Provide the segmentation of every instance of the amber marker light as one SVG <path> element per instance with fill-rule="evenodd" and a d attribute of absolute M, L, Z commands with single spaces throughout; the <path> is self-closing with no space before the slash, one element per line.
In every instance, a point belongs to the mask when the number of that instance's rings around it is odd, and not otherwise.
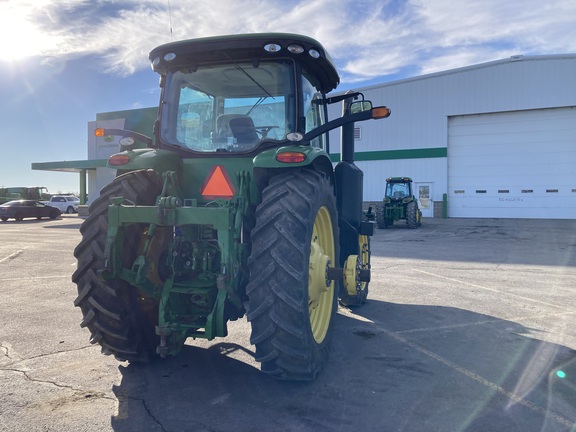
<path fill-rule="evenodd" d="M 98 137 L 104 137 L 105 135 L 105 129 L 103 128 L 96 128 L 94 132 L 94 135 Z"/>
<path fill-rule="evenodd" d="M 384 106 L 380 107 L 377 107 L 373 108 L 372 113 L 372 118 L 375 119 L 380 119 L 389 117 L 391 113 L 390 109 Z"/>
<path fill-rule="evenodd" d="M 303 153 L 299 152 L 283 152 L 276 155 L 276 160 L 283 163 L 300 163 L 305 161 L 307 156 Z"/>
<path fill-rule="evenodd" d="M 108 164 L 114 166 L 120 166 L 128 164 L 130 162 L 130 158 L 128 155 L 124 154 L 115 154 L 108 159 Z"/>

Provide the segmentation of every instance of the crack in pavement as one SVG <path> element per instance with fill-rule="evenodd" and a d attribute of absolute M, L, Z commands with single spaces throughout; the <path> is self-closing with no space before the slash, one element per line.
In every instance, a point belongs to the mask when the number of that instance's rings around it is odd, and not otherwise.
<path fill-rule="evenodd" d="M 53 355 L 69 353 L 80 351 L 91 348 L 93 348 L 93 345 L 88 345 L 83 347 L 71 349 L 57 351 L 49 353 L 44 353 L 29 357 L 25 358 L 15 359 L 11 357 L 10 353 L 10 349 L 8 346 L 0 344 L 0 350 L 4 350 L 4 357 L 5 357 L 13 361 L 10 365 L 15 365 L 22 362 L 47 357 L 53 356 Z M 4 368 L 0 367 L 0 371 Z"/>
<path fill-rule="evenodd" d="M 85 398 L 90 398 L 94 397 L 102 399 L 106 399 L 116 401 L 116 399 L 112 397 L 106 395 L 105 393 L 97 392 L 86 391 L 75 388 L 73 386 L 69 385 L 60 384 L 54 381 L 50 380 L 46 380 L 34 378 L 30 376 L 28 372 L 20 369 L 12 368 L 0 368 L 1 371 L 4 371 L 18 373 L 24 376 L 26 380 L 34 383 L 38 383 L 49 384 L 54 386 L 58 388 L 67 389 L 72 391 L 81 396 Z"/>
<path fill-rule="evenodd" d="M 91 399 L 103 399 L 115 402 L 120 402 L 128 400 L 134 401 L 140 403 L 151 420 L 158 425 L 162 432 L 169 432 L 164 426 L 153 414 L 146 400 L 122 395 L 124 396 L 113 397 L 101 392 L 78 389 L 71 385 L 61 384 L 55 381 L 35 378 L 30 375 L 30 371 L 19 369 L 13 366 L 25 361 L 42 358 L 64 353 L 75 352 L 94 347 L 92 344 L 84 347 L 68 350 L 64 350 L 51 353 L 42 354 L 22 359 L 16 360 L 8 367 L 0 367 L 0 371 L 17 373 L 22 375 L 29 382 L 45 384 L 51 385 L 58 388 L 72 391 L 74 395 L 72 402 L 81 401 Z M 9 347 L 5 345 L 0 345 L 0 349 L 5 357 L 12 360 Z M 53 408 L 66 404 L 62 402 Z"/>
<path fill-rule="evenodd" d="M 124 395 L 118 395 L 117 398 L 119 403 L 125 403 L 127 400 L 136 402 L 141 403 L 145 411 L 152 421 L 158 425 L 163 432 L 169 432 L 160 421 L 155 417 L 147 403 L 145 399 L 142 399 Z M 117 420 L 121 420 L 121 415 L 120 412 L 116 418 Z"/>
<path fill-rule="evenodd" d="M 9 348 L 6 346 L 0 344 L 0 350 L 4 351 L 3 357 L 8 357 L 6 358 L 11 359 L 10 355 L 9 354 Z"/>

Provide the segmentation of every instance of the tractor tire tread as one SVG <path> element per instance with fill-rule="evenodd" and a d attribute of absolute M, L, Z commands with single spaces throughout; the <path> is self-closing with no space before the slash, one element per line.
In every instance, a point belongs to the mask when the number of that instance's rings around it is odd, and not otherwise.
<path fill-rule="evenodd" d="M 247 316 L 252 326 L 251 344 L 256 345 L 256 359 L 262 364 L 262 371 L 279 379 L 292 380 L 309 380 L 314 379 L 326 360 L 334 316 L 331 321 L 327 335 L 320 344 L 315 341 L 310 328 L 310 314 L 308 302 L 308 268 L 311 233 L 311 214 L 315 217 L 319 200 L 326 200 L 321 204 L 333 208 L 334 224 L 336 212 L 334 193 L 328 178 L 323 174 L 312 170 L 290 171 L 272 178 L 263 192 L 263 199 L 256 211 L 256 227 L 251 231 L 252 253 L 248 260 L 251 278 L 247 287 L 248 302 Z M 338 245 L 337 231 L 333 228 L 336 254 Z M 337 290 L 335 287 L 333 314 L 336 310 Z"/>
<path fill-rule="evenodd" d="M 98 270 L 104 269 L 104 254 L 108 225 L 108 208 L 111 197 L 121 196 L 140 205 L 153 205 L 162 188 L 162 179 L 153 170 L 142 170 L 128 173 L 118 177 L 102 189 L 100 196 L 90 206 L 89 215 L 80 228 L 82 239 L 75 249 L 74 254 L 78 261 L 78 266 L 72 277 L 72 281 L 78 285 L 78 295 L 73 304 L 81 309 L 83 316 L 81 326 L 88 328 L 91 334 L 91 343 L 101 344 L 103 353 L 114 355 L 117 359 L 142 362 L 147 361 L 154 355 L 157 341 L 153 326 L 144 315 L 135 289 L 126 282 L 116 279 L 105 281 L 99 277 Z M 134 243 L 139 241 L 140 235 L 136 227 L 127 229 L 124 244 L 126 250 L 135 250 Z"/>

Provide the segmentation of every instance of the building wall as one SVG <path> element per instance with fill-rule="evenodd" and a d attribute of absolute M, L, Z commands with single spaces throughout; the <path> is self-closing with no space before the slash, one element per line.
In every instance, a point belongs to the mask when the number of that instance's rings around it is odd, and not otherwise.
<path fill-rule="evenodd" d="M 564 55 L 525 57 L 519 56 L 487 63 L 359 89 L 374 105 L 385 105 L 392 109 L 392 114 L 388 119 L 358 123 L 360 138 L 356 143 L 357 160 L 362 159 L 362 152 L 375 152 L 384 155 L 403 150 L 444 149 L 446 158 L 373 160 L 369 163 L 357 162 L 358 166 L 365 168 L 365 199 L 372 200 L 384 192 L 378 188 L 384 178 L 397 175 L 412 177 L 415 182 L 427 181 L 434 182 L 433 201 L 442 201 L 443 194 L 447 193 L 448 163 L 448 122 L 450 117 L 465 115 L 576 106 L 576 55 Z M 338 132 L 330 135 L 332 154 L 339 151 L 340 141 Z M 331 117 L 341 114 L 341 106 L 330 107 Z"/>

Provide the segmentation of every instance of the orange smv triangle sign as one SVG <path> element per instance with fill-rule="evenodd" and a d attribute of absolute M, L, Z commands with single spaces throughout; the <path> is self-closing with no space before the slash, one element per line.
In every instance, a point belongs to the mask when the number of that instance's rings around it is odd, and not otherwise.
<path fill-rule="evenodd" d="M 223 166 L 219 165 L 215 165 L 211 170 L 200 190 L 202 196 L 206 199 L 231 199 L 235 194 L 235 188 Z"/>

